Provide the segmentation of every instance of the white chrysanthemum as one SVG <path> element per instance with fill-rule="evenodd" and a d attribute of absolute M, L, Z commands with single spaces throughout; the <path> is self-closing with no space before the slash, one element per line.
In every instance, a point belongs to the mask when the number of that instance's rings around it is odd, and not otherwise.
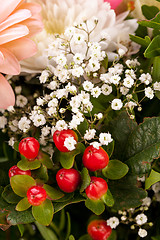
<path fill-rule="evenodd" d="M 91 40 L 93 42 L 97 42 L 105 37 L 106 41 L 101 44 L 102 50 L 106 50 L 110 60 L 112 60 L 119 57 L 118 53 L 113 52 L 120 48 L 123 49 L 125 54 L 128 50 L 130 41 L 129 38 L 129 34 L 133 34 L 138 26 L 136 19 L 128 20 L 124 21 L 124 20 L 128 14 L 128 12 L 123 13 L 117 16 L 114 11 L 110 7 L 109 3 L 105 2 L 102 0 L 92 0 L 92 5 L 90 0 L 60 0 L 30 0 L 30 2 L 38 2 L 42 7 L 42 18 L 44 25 L 44 29 L 41 33 L 36 35 L 34 39 L 38 47 L 38 53 L 33 57 L 21 62 L 22 70 L 23 72 L 34 73 L 40 72 L 45 69 L 48 63 L 48 57 L 45 50 L 50 43 L 55 39 L 53 34 L 63 34 L 68 26 L 70 28 L 70 32 L 72 32 L 71 27 L 76 23 L 80 23 L 86 20 L 94 18 L 98 19 L 98 24 L 96 30 L 92 33 Z M 91 22 L 89 27 L 92 28 L 93 22 Z"/>

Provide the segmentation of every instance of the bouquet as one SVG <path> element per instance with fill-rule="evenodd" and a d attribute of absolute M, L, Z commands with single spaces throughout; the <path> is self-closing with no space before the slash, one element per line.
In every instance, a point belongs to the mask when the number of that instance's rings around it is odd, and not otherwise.
<path fill-rule="evenodd" d="M 160 37 L 160 5 L 159 0 L 151 1 L 77 0 L 70 1 L 66 0 L 9 0 L 1 1 L 0 27 L 0 65 L 1 69 L 0 80 L 0 184 L 0 229 L 0 236 L 5 239 L 86 240 L 107 240 L 149 239 L 156 240 L 160 239 L 159 221 L 160 197 L 160 110 L 160 53 L 159 49 Z"/>

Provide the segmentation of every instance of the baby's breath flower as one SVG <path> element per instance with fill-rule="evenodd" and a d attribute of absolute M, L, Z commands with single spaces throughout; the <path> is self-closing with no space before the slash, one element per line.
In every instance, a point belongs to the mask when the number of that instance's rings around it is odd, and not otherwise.
<path fill-rule="evenodd" d="M 110 133 L 100 133 L 99 138 L 99 142 L 103 145 L 107 145 L 113 141 L 113 140 Z"/>
<path fill-rule="evenodd" d="M 94 88 L 91 90 L 91 95 L 96 98 L 98 98 L 99 97 L 101 93 L 101 90 L 98 86 Z"/>
<path fill-rule="evenodd" d="M 58 120 L 55 127 L 56 129 L 57 130 L 62 131 L 60 130 L 68 129 L 68 127 L 67 123 L 63 120 L 59 120 L 59 122 Z"/>
<path fill-rule="evenodd" d="M 84 81 L 84 83 L 82 84 L 85 91 L 91 91 L 92 90 L 94 86 L 93 83 L 92 83 L 89 81 Z"/>
<path fill-rule="evenodd" d="M 114 99 L 111 103 L 111 108 L 114 110 L 119 110 L 123 107 L 123 103 L 122 103 L 121 99 Z"/>
<path fill-rule="evenodd" d="M 99 149 L 99 147 L 102 145 L 98 142 L 93 142 L 89 144 L 92 145 L 93 145 L 94 148 Z"/>
<path fill-rule="evenodd" d="M 150 99 L 153 99 L 154 95 L 154 92 L 151 87 L 147 87 L 146 89 L 145 87 L 145 96 Z"/>
<path fill-rule="evenodd" d="M 3 116 L 0 116 L 0 129 L 3 129 L 7 123 L 7 118 Z"/>
<path fill-rule="evenodd" d="M 160 91 L 160 82 L 155 82 L 153 85 L 153 89 L 156 91 Z"/>
<path fill-rule="evenodd" d="M 46 122 L 46 120 L 43 114 L 36 114 L 32 120 L 34 125 L 37 127 L 44 125 Z"/>
<path fill-rule="evenodd" d="M 96 131 L 95 129 L 88 129 L 90 130 L 86 130 L 86 132 L 84 136 L 84 139 L 89 140 L 93 139 L 95 137 Z"/>
<path fill-rule="evenodd" d="M 107 220 L 107 225 L 108 225 L 113 229 L 115 229 L 119 224 L 119 219 L 116 217 L 112 217 Z"/>
<path fill-rule="evenodd" d="M 18 123 L 18 128 L 24 132 L 25 132 L 30 128 L 30 124 L 32 122 L 26 117 L 22 117 Z"/>
<path fill-rule="evenodd" d="M 142 213 L 138 215 L 137 215 L 135 219 L 137 224 L 140 225 L 142 225 L 146 223 L 148 219 L 146 215 Z"/>
<path fill-rule="evenodd" d="M 74 150 L 76 147 L 75 146 L 77 143 L 75 139 L 73 138 L 75 137 L 67 137 L 64 142 L 64 146 L 70 151 Z"/>
<path fill-rule="evenodd" d="M 43 83 L 47 83 L 45 82 L 47 81 L 49 76 L 49 72 L 46 70 L 42 71 L 42 72 L 39 78 L 41 84 L 42 83 L 43 85 Z"/>
<path fill-rule="evenodd" d="M 18 95 L 16 98 L 16 105 L 19 107 L 24 107 L 28 102 L 27 98 L 26 97 L 22 95 Z"/>
<path fill-rule="evenodd" d="M 112 91 L 112 86 L 111 86 L 107 84 L 103 84 L 101 88 L 102 93 L 105 95 L 109 95 Z"/>
<path fill-rule="evenodd" d="M 147 236 L 147 231 L 144 229 L 140 228 L 138 232 L 138 235 L 143 238 Z"/>
<path fill-rule="evenodd" d="M 144 74 L 146 73 L 141 74 L 141 76 L 139 78 L 140 81 L 145 84 L 148 85 L 152 82 L 152 78 L 150 74 L 148 73 Z"/>

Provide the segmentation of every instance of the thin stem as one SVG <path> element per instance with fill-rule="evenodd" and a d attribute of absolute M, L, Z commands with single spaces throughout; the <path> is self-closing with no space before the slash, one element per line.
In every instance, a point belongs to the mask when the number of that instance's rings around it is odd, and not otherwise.
<path fill-rule="evenodd" d="M 96 125 L 96 130 L 104 120 L 104 118 L 105 120 L 107 116 L 111 109 L 111 106 L 109 106 L 104 113 L 103 117 L 100 119 Z"/>

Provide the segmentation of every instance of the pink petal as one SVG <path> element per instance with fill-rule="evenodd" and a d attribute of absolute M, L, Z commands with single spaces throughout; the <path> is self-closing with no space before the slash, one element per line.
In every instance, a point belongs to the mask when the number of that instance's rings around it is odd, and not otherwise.
<path fill-rule="evenodd" d="M 21 4 L 22 5 L 18 8 L 21 9 L 29 9 L 31 11 L 32 15 L 33 16 L 39 14 L 41 11 L 41 6 L 39 4 L 35 3 L 25 3 Z"/>
<path fill-rule="evenodd" d="M 12 14 L 4 21 L 0 24 L 0 32 L 1 32 L 5 29 L 9 27 L 13 26 L 13 25 L 23 21 L 31 17 L 31 12 L 29 10 L 25 9 L 20 9 L 22 10 L 17 10 L 16 12 Z"/>
<path fill-rule="evenodd" d="M 23 0 L 8 0 L 10 1 L 6 0 L 0 0 L 0 22 L 4 21 L 13 11 Z"/>
<path fill-rule="evenodd" d="M 43 27 L 43 23 L 40 21 L 36 19 L 28 19 L 24 21 L 23 24 L 24 24 L 28 27 L 29 31 L 29 35 L 27 35 L 27 37 L 31 37 L 36 34 L 42 31 Z"/>
<path fill-rule="evenodd" d="M 6 80 L 2 74 L 0 74 L 0 109 L 6 109 L 10 106 L 14 106 L 15 102 L 15 96 L 13 91 L 10 85 L 7 80 Z"/>
<path fill-rule="evenodd" d="M 27 26 L 19 24 L 18 24 L 14 25 L 14 26 L 7 29 L 1 32 L 0 33 L 0 45 L 1 45 L 14 40 L 22 37 L 28 35 L 29 31 L 29 28 L 28 30 Z"/>
<path fill-rule="evenodd" d="M 11 75 L 18 75 L 20 72 L 20 65 L 18 61 L 14 55 L 8 50 L 3 48 L 0 48 L 0 51 L 4 58 L 3 63 L 0 64 L 0 72 L 3 73 Z"/>
<path fill-rule="evenodd" d="M 109 2 L 111 6 L 112 9 L 116 9 L 116 7 L 118 7 L 122 1 L 123 0 L 104 0 L 104 2 Z"/>
<path fill-rule="evenodd" d="M 20 61 L 24 59 L 28 58 L 36 54 L 37 50 L 36 44 L 31 40 L 27 38 L 23 37 L 23 38 L 18 39 L 9 43 L 3 45 L 0 47 L 3 47 L 7 49 L 14 54 L 16 58 Z"/>

